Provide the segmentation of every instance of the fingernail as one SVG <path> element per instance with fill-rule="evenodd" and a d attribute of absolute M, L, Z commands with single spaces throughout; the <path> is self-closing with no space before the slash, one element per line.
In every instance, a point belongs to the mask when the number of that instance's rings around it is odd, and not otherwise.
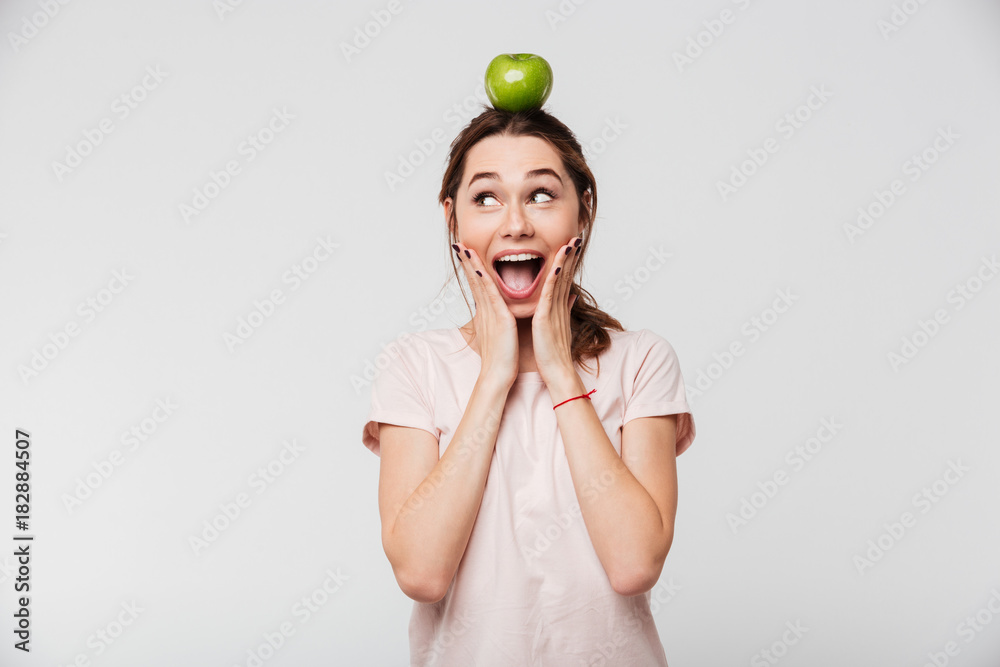
<path fill-rule="evenodd" d="M 467 249 L 466 248 L 465 253 L 467 258 L 471 258 L 471 254 L 469 250 Z"/>
<path fill-rule="evenodd" d="M 572 247 L 568 247 L 566 250 L 565 254 L 567 255 L 571 254 L 570 253 L 573 249 Z"/>
<path fill-rule="evenodd" d="M 576 255 L 579 255 L 582 249 L 583 248 L 577 247 L 576 251 Z"/>
<path fill-rule="evenodd" d="M 580 238 L 577 238 L 574 245 L 577 247 L 578 247 L 581 245 L 582 241 Z"/>
<path fill-rule="evenodd" d="M 555 270 L 554 274 L 556 275 L 560 272 L 561 268 L 562 267 L 557 267 Z"/>
<path fill-rule="evenodd" d="M 456 253 L 459 253 L 460 251 L 459 246 L 456 244 L 452 244 L 452 247 Z"/>
<path fill-rule="evenodd" d="M 460 263 L 463 261 L 460 253 L 456 255 Z"/>
<path fill-rule="evenodd" d="M 476 274 L 481 277 L 482 277 L 483 274 L 478 270 L 476 270 Z"/>

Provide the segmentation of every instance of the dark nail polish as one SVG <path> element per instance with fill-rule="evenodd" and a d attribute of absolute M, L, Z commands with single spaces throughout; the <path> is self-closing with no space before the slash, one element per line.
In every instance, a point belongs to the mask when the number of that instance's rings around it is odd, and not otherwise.
<path fill-rule="evenodd" d="M 568 247 L 566 250 L 565 254 L 567 255 L 571 254 L 570 253 L 573 249 L 572 247 Z"/>
<path fill-rule="evenodd" d="M 465 254 L 467 258 L 471 258 L 471 254 L 469 250 L 467 248 L 465 251 Z"/>
<path fill-rule="evenodd" d="M 460 263 L 463 261 L 461 255 L 462 254 L 458 254 L 456 255 Z"/>
<path fill-rule="evenodd" d="M 574 245 L 577 247 L 578 247 L 581 245 L 582 241 L 581 239 L 577 238 Z"/>
<path fill-rule="evenodd" d="M 576 250 L 576 255 L 579 255 L 582 249 L 583 248 L 578 247 Z"/>
<path fill-rule="evenodd" d="M 456 244 L 452 244 L 452 247 L 456 253 L 459 253 L 460 251 L 459 246 Z"/>
<path fill-rule="evenodd" d="M 481 277 L 482 277 L 483 274 L 478 270 L 476 270 L 476 274 Z"/>
<path fill-rule="evenodd" d="M 555 270 L 554 274 L 556 275 L 560 272 L 561 268 L 562 267 L 557 267 Z"/>

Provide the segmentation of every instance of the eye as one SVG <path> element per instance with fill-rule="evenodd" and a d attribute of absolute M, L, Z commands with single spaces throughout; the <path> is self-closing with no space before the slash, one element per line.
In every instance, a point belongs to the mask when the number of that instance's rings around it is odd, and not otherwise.
<path fill-rule="evenodd" d="M 555 195 L 549 190 L 545 188 L 537 188 L 532 194 L 533 197 L 538 194 L 543 194 L 549 198 L 548 200 L 544 200 L 538 203 L 547 203 L 555 199 Z"/>
<path fill-rule="evenodd" d="M 498 201 L 494 194 L 487 191 L 485 191 L 478 194 L 473 197 L 473 202 L 481 206 L 497 206 L 498 204 L 483 204 L 484 200 L 491 199 Z M 540 194 L 545 195 L 549 199 L 544 199 L 535 203 L 549 203 L 555 199 L 555 194 L 547 188 L 541 187 L 532 192 L 532 199 L 535 199 L 536 196 Z"/>
<path fill-rule="evenodd" d="M 482 205 L 483 200 L 488 198 L 496 200 L 496 197 L 492 193 L 486 192 L 481 192 L 474 197 L 473 200 L 476 204 Z M 493 206 L 496 204 L 490 204 L 487 206 Z"/>

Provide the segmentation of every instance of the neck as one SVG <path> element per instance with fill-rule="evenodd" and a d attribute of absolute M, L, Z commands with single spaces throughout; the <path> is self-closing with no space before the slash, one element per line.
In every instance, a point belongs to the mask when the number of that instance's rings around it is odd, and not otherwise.
<path fill-rule="evenodd" d="M 517 319 L 519 355 L 519 367 L 518 372 L 537 372 L 537 366 L 535 362 L 533 350 L 532 325 L 532 318 Z"/>

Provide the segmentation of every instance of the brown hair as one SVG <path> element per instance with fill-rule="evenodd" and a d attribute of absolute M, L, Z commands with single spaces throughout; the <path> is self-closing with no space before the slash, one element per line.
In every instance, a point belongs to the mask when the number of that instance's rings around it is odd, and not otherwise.
<path fill-rule="evenodd" d="M 611 341 L 607 330 L 625 331 L 619 321 L 599 308 L 594 297 L 576 282 L 577 276 L 582 270 L 597 209 L 596 179 L 587 164 L 580 144 L 571 130 L 559 120 L 540 108 L 516 112 L 503 111 L 483 105 L 484 111 L 470 122 L 453 140 L 438 200 L 443 205 L 448 196 L 455 200 L 464 172 L 466 155 L 475 144 L 489 136 L 535 136 L 547 141 L 561 157 L 564 166 L 574 184 L 579 203 L 580 221 L 584 224 L 583 241 L 575 268 L 570 293 L 578 296 L 571 310 L 572 354 L 574 363 L 581 363 L 584 358 L 596 357 L 610 347 Z M 453 206 L 448 226 L 449 245 L 457 241 L 456 207 Z M 472 309 L 459 278 L 459 270 L 453 253 L 449 252 L 455 276 L 471 314 Z M 583 196 L 588 190 L 591 197 L 589 211 L 583 200 Z"/>

